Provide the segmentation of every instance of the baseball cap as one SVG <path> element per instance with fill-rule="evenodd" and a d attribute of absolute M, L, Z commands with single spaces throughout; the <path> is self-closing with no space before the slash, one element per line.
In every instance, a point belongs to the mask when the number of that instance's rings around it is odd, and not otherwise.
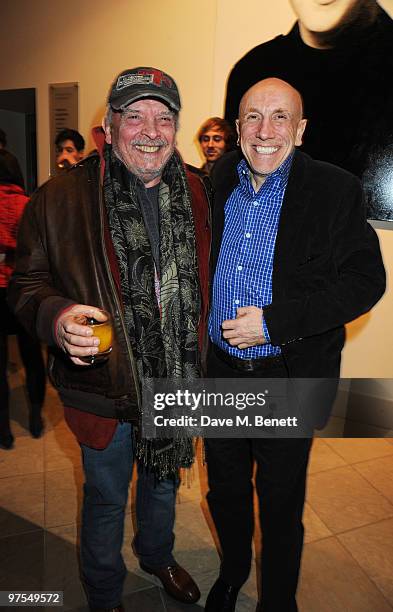
<path fill-rule="evenodd" d="M 138 68 L 126 69 L 117 76 L 112 85 L 108 97 L 108 104 L 115 110 L 122 110 L 131 103 L 142 98 L 151 98 L 158 99 L 169 105 L 172 110 L 179 112 L 181 105 L 179 92 L 175 82 L 169 75 L 158 69 L 151 67 L 136 67 Z"/>

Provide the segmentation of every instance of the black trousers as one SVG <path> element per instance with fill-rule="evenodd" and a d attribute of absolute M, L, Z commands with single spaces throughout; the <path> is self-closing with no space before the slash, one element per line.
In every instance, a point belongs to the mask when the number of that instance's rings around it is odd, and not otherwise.
<path fill-rule="evenodd" d="M 260 523 L 262 532 L 262 551 L 260 583 L 262 588 L 262 612 L 293 612 L 297 610 L 295 597 L 300 567 L 304 531 L 302 518 L 305 496 L 306 471 L 312 439 L 262 439 L 211 439 L 205 438 L 209 489 L 207 500 L 217 531 L 222 551 L 221 577 L 226 583 L 240 587 L 247 579 L 250 571 L 252 554 L 252 540 L 254 528 L 252 476 L 255 462 L 257 467 L 255 484 L 259 500 Z M 245 377 L 210 351 L 207 362 L 207 377 L 225 378 Z M 284 362 L 263 370 L 263 378 L 287 377 L 287 373 Z M 261 371 L 246 376 L 261 377 Z"/>
<path fill-rule="evenodd" d="M 21 325 L 17 323 L 6 302 L 6 288 L 0 288 L 0 431 L 6 433 L 9 429 L 9 388 L 7 378 L 8 348 L 8 334 L 17 334 L 18 347 L 20 354 L 26 373 L 26 387 L 31 409 L 37 412 L 40 411 L 43 404 L 45 393 L 45 367 L 41 351 L 41 347 L 39 342 L 28 334 Z"/>

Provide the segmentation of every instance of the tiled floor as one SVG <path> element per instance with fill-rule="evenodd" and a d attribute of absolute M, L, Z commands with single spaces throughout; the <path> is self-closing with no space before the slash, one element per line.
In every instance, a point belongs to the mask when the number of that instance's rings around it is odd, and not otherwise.
<path fill-rule="evenodd" d="M 306 540 L 298 598 L 300 612 L 388 612 L 393 610 L 393 439 L 329 439 L 315 439 L 309 471 L 307 502 L 305 512 Z M 63 421 L 61 408 L 55 392 L 49 386 L 45 406 L 46 432 L 40 440 L 33 440 L 26 429 L 27 419 L 23 385 L 23 374 L 13 348 L 11 355 L 14 366 L 11 373 L 13 430 L 16 437 L 15 449 L 11 451 L 0 450 L 0 590 L 64 590 L 64 610 L 87 611 L 86 602 L 78 576 L 77 545 L 83 476 L 81 468 L 79 448 Z M 141 571 L 130 547 L 133 531 L 133 507 L 131 494 L 127 514 L 123 552 L 128 571 L 124 592 L 124 603 L 127 611 L 150 612 L 170 612 L 202 610 L 208 590 L 216 578 L 219 563 L 214 541 L 214 532 L 204 498 L 207 487 L 205 470 L 200 461 L 194 467 L 187 484 L 181 486 L 178 498 L 176 528 L 176 559 L 189 570 L 200 586 L 202 597 L 196 606 L 183 606 L 168 598 L 155 580 Z M 254 612 L 257 599 L 255 568 L 238 601 L 237 612 Z"/>

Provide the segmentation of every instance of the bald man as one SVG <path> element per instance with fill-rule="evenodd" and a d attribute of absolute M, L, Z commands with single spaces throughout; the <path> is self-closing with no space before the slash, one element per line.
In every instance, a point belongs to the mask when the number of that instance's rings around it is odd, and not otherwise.
<path fill-rule="evenodd" d="M 301 144 L 307 121 L 302 116 L 302 101 L 298 92 L 283 80 L 268 78 L 248 89 L 241 101 L 237 126 L 242 156 L 234 151 L 218 161 L 212 175 L 214 190 L 212 264 L 213 275 L 211 312 L 209 322 L 210 347 L 207 362 L 208 377 L 216 378 L 261 379 L 261 389 L 270 388 L 266 379 L 333 379 L 334 388 L 339 375 L 341 350 L 344 344 L 344 324 L 368 311 L 383 296 L 385 277 L 377 236 L 366 220 L 363 193 L 358 179 L 344 170 L 324 162 L 316 161 L 294 148 Z M 209 483 L 208 502 L 217 530 L 222 552 L 220 576 L 208 594 L 205 611 L 210 612 L 234 612 L 239 590 L 248 577 L 251 566 L 253 526 L 253 465 L 257 465 L 255 485 L 258 494 L 263 541 L 261 571 L 262 600 L 257 607 L 258 612 L 293 612 L 297 610 L 296 593 L 303 542 L 302 516 L 305 494 L 306 473 L 311 441 L 302 437 L 286 438 L 277 430 L 274 438 L 205 439 Z M 248 387 L 239 379 L 239 393 Z M 323 399 L 317 394 L 316 412 Z"/>

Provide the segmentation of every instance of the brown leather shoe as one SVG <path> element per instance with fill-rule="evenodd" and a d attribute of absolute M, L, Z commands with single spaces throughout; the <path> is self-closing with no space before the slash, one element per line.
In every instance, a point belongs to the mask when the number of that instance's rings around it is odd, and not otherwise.
<path fill-rule="evenodd" d="M 141 563 L 140 565 L 141 569 L 148 573 L 157 577 L 161 582 L 163 587 L 168 594 L 178 601 L 191 604 L 197 602 L 201 595 L 198 587 L 192 578 L 184 568 L 177 564 L 159 568 L 150 568 Z"/>

